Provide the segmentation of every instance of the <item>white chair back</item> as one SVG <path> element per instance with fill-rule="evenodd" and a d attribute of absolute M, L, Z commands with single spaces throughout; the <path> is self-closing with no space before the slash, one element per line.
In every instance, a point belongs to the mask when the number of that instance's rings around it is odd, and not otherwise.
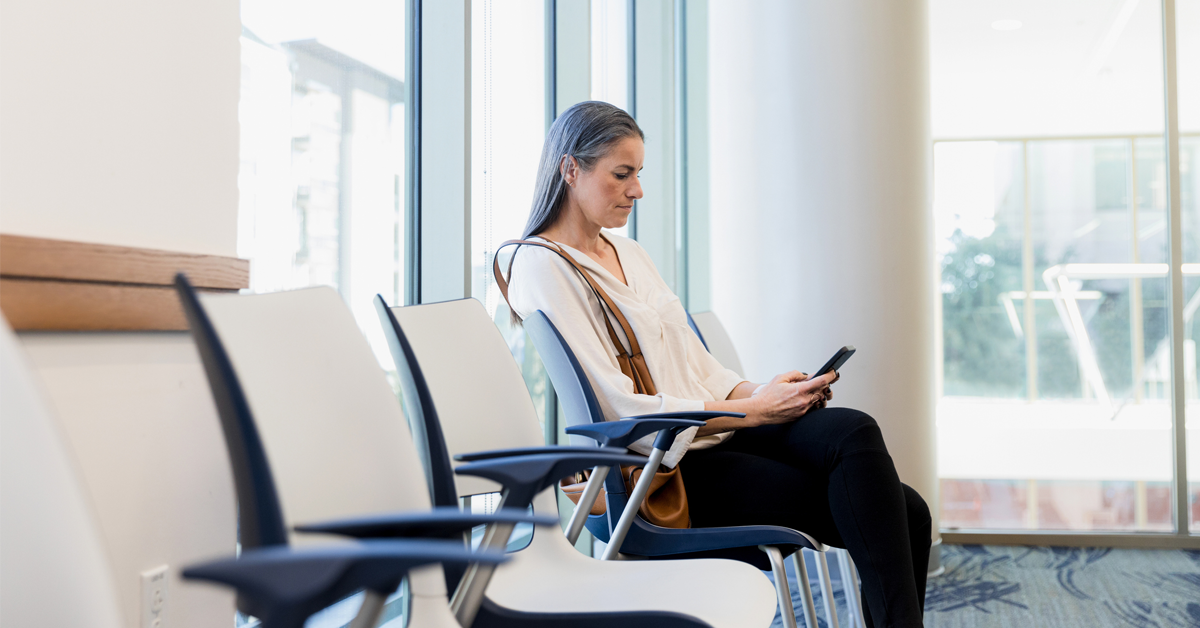
<path fill-rule="evenodd" d="M 700 331 L 711 355 L 713 355 L 721 365 L 733 371 L 741 377 L 745 376 L 744 370 L 732 341 L 723 325 L 713 312 L 701 312 L 690 314 L 696 326 Z"/>
<path fill-rule="evenodd" d="M 431 504 L 417 452 L 395 394 L 347 307 L 333 288 L 323 287 L 260 295 L 200 295 L 202 303 L 235 369 L 264 445 L 287 526 L 390 511 L 427 510 Z M 314 535 L 288 533 L 292 542 L 312 542 Z"/>
<path fill-rule="evenodd" d="M 6 322 L 0 319 L 0 616 L 6 626 L 93 626 L 99 628 L 118 628 L 125 625 L 121 617 L 116 587 L 97 523 L 61 429 L 44 402 L 41 391 L 16 337 Z"/>
<path fill-rule="evenodd" d="M 535 409 L 518 366 L 499 331 L 488 316 L 482 304 L 473 298 L 391 309 L 409 341 L 431 394 L 450 455 L 490 450 L 544 445 L 544 438 Z M 455 483 L 459 496 L 499 491 L 499 484 L 481 478 L 457 476 Z"/>

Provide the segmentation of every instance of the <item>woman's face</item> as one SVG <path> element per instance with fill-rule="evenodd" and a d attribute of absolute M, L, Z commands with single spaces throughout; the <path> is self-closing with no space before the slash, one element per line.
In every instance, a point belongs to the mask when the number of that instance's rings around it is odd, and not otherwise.
<path fill-rule="evenodd" d="M 608 229 L 619 228 L 626 224 L 633 208 L 634 201 L 644 195 L 637 175 L 642 168 L 644 156 L 644 145 L 641 139 L 636 137 L 627 137 L 616 142 L 606 154 L 598 160 L 589 172 L 576 167 L 572 159 L 565 169 L 566 179 L 571 186 L 568 192 L 570 202 L 568 206 L 578 207 L 588 221 Z"/>

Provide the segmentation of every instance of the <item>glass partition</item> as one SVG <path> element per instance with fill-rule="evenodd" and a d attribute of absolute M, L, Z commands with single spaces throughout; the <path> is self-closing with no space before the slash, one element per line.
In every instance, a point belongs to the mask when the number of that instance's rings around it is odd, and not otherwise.
<path fill-rule="evenodd" d="M 1180 182 L 1184 265 L 1200 263 L 1200 0 L 1175 0 L 1180 148 Z M 1200 532 L 1200 400 L 1194 387 L 1188 390 L 1186 431 L 1189 522 L 1192 533 Z M 1198 365 L 1194 347 L 1200 338 L 1194 312 L 1200 305 L 1200 275 L 1185 274 L 1184 292 L 1189 296 L 1184 308 L 1186 338 L 1184 347 L 1193 347 L 1191 355 L 1186 353 L 1185 377 L 1194 382 Z"/>
<path fill-rule="evenodd" d="M 939 440 L 945 528 L 1171 531 L 1171 418 L 1167 353 L 1166 214 L 1154 173 L 1161 171 L 1162 145 L 1159 138 L 1126 138 L 1000 142 L 940 142 L 935 147 L 935 209 L 938 217 L 942 283 L 943 395 L 939 410 Z"/>
<path fill-rule="evenodd" d="M 251 291 L 273 291 L 321 284 L 336 287 L 351 308 L 385 369 L 394 368 L 371 299 L 380 293 L 392 304 L 404 302 L 404 60 L 404 0 L 290 3 L 277 0 L 243 0 L 241 51 L 239 206 L 238 255 L 251 260 Z"/>
<path fill-rule="evenodd" d="M 1171 481 L 1175 478 L 1169 284 L 1169 225 L 1162 3 L 1048 3 L 1006 9 L 1004 16 L 985 6 L 935 0 L 931 4 L 932 123 L 935 139 L 934 192 L 941 294 L 939 322 L 942 347 L 938 424 L 942 523 L 945 528 L 1173 532 L 1177 529 Z M 1200 31 L 1200 0 L 1176 0 L 1183 255 L 1183 385 L 1188 413 L 1198 400 L 1194 310 L 1200 309 L 1200 239 L 1195 201 L 1200 85 L 1194 66 Z M 1190 447 L 1188 501 L 1192 529 L 1197 529 L 1200 449 Z"/>

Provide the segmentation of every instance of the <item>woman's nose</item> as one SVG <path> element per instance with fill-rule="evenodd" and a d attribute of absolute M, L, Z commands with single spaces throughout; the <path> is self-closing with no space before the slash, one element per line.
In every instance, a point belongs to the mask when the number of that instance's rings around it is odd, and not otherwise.
<path fill-rule="evenodd" d="M 633 184 L 631 188 L 627 193 L 627 197 L 635 199 L 639 199 L 643 197 L 643 192 L 640 180 L 635 177 L 633 180 Z"/>

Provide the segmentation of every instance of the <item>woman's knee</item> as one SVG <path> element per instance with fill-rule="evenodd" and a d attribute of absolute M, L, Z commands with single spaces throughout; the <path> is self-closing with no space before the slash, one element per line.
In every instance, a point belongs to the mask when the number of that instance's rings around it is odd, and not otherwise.
<path fill-rule="evenodd" d="M 886 450 L 883 439 L 881 430 L 876 420 L 868 414 L 858 410 L 847 408 L 837 408 L 837 417 L 833 417 L 836 424 L 836 428 L 839 433 L 835 441 L 840 443 L 844 447 L 848 445 L 857 448 L 862 448 Z"/>
<path fill-rule="evenodd" d="M 931 528 L 932 522 L 931 512 L 927 503 L 919 493 L 907 484 L 901 484 L 903 488 L 910 527 L 914 527 L 919 526 L 925 528 Z"/>

